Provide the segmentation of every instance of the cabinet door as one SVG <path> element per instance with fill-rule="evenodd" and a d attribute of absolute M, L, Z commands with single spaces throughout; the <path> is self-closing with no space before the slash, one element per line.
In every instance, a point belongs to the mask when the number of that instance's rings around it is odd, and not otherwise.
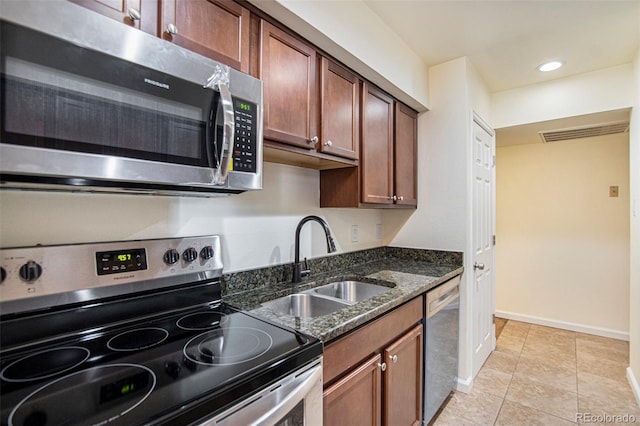
<path fill-rule="evenodd" d="M 320 65 L 321 97 L 321 119 L 319 148 L 321 152 L 351 159 L 358 159 L 359 149 L 359 117 L 360 81 L 356 75 L 322 56 Z"/>
<path fill-rule="evenodd" d="M 395 137 L 394 146 L 395 153 L 394 176 L 395 188 L 394 195 L 396 195 L 395 203 L 400 205 L 417 206 L 417 113 L 411 109 L 401 104 L 396 102 L 395 105 L 394 133 Z"/>
<path fill-rule="evenodd" d="M 387 366 L 385 374 L 385 388 L 383 400 L 385 424 L 397 426 L 414 425 L 420 425 L 422 418 L 422 368 L 423 364 L 422 347 L 422 325 L 418 325 L 404 335 L 384 351 L 384 360 Z"/>
<path fill-rule="evenodd" d="M 263 81 L 264 99 L 264 138 L 274 141 L 314 150 L 317 139 L 317 120 L 316 53 L 313 48 L 294 37 L 263 20 L 261 26 L 259 77 Z"/>
<path fill-rule="evenodd" d="M 366 83 L 363 83 L 362 104 L 362 140 L 360 166 L 361 172 L 361 198 L 363 203 L 392 204 L 393 200 L 393 113 L 393 99 L 385 93 Z"/>
<path fill-rule="evenodd" d="M 157 32 L 157 4 L 156 0 L 70 0 L 73 2 L 96 12 L 100 14 L 128 25 L 145 31 L 155 35 Z"/>
<path fill-rule="evenodd" d="M 323 396 L 323 423 L 327 425 L 369 425 L 376 426 L 381 424 L 381 375 L 381 356 L 379 354 L 366 361 L 345 377 L 325 390 Z"/>
<path fill-rule="evenodd" d="M 161 0 L 162 5 L 161 22 L 162 37 L 190 50 L 219 61 L 244 72 L 249 71 L 250 12 L 238 4 L 230 0 Z M 167 31 L 169 25 L 174 25 L 177 32 L 173 35 Z"/>

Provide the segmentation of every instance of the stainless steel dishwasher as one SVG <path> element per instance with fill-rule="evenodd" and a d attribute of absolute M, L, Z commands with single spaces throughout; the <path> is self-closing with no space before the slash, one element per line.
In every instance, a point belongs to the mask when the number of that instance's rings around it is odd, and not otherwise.
<path fill-rule="evenodd" d="M 454 278 L 429 291 L 426 296 L 426 312 L 424 348 L 425 360 L 425 370 L 424 412 L 423 421 L 425 425 L 429 423 L 442 404 L 454 388 L 457 377 L 458 355 L 459 313 L 459 284 L 462 276 L 458 275 Z"/>

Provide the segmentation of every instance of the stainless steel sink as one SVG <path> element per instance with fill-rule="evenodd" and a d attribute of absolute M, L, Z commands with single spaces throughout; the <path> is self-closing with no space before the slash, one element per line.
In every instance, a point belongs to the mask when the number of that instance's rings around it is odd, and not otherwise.
<path fill-rule="evenodd" d="M 365 300 L 390 290 L 389 287 L 371 283 L 353 280 L 348 280 L 328 284 L 308 291 L 308 293 L 314 293 L 335 298 L 349 302 L 351 304 Z"/>
<path fill-rule="evenodd" d="M 305 318 L 311 318 L 329 314 L 351 305 L 350 303 L 311 294 L 305 294 L 299 293 L 290 295 L 267 302 L 262 303 L 262 306 L 266 307 L 277 313 Z"/>

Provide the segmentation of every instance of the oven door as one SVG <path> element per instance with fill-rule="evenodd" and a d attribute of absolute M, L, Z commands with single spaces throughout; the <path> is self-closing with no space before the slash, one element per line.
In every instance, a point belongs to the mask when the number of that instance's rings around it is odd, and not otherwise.
<path fill-rule="evenodd" d="M 97 185 L 149 189 L 177 186 L 190 186 L 205 189 L 230 189 L 227 176 L 230 169 L 256 174 L 256 132 L 247 131 L 254 139 L 244 143 L 250 158 L 232 160 L 236 127 L 258 124 L 256 102 L 231 95 L 229 84 L 240 86 L 245 76 L 234 72 L 226 82 L 205 87 L 209 76 L 226 68 L 203 57 L 200 62 L 181 48 L 130 28 L 119 28 L 116 33 L 105 27 L 111 20 L 80 7 L 56 3 L 55 8 L 76 8 L 62 13 L 53 8 L 42 26 L 52 25 L 48 21 L 69 20 L 70 12 L 85 14 L 59 31 L 49 32 L 37 27 L 39 15 L 26 20 L 31 26 L 21 25 L 25 11 L 13 11 L 13 4 L 3 11 L 1 42 L 2 77 L 0 95 L 1 158 L 0 169 L 4 180 L 11 180 L 11 176 L 40 178 L 46 182 L 79 185 Z M 176 65 L 189 70 L 181 74 L 174 69 Z M 38 7 L 49 7 L 48 3 L 36 2 Z M 29 7 L 30 3 L 20 1 L 20 7 Z"/>
<path fill-rule="evenodd" d="M 323 422 L 322 412 L 323 408 L 322 391 L 322 359 L 311 364 L 301 369 L 218 415 L 199 424 L 199 426 L 225 426 L 248 425 L 275 426 L 322 426 Z"/>

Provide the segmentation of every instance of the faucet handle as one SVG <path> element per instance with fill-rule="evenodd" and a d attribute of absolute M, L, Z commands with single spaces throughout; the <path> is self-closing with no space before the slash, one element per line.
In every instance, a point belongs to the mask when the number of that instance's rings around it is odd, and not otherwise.
<path fill-rule="evenodd" d="M 301 277 L 305 277 L 310 275 L 311 273 L 306 256 L 304 259 L 304 268 L 305 269 L 301 270 Z"/>

